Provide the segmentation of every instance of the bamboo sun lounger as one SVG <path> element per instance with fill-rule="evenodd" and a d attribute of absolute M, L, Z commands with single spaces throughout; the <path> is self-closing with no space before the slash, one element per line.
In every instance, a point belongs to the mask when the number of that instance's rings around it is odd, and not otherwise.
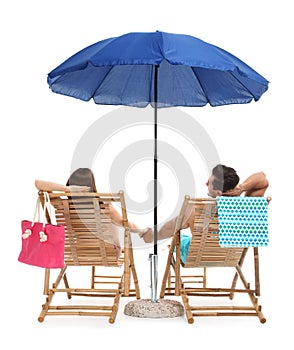
<path fill-rule="evenodd" d="M 259 248 L 253 244 L 252 246 L 226 247 L 220 245 L 220 226 L 217 199 L 193 198 L 186 196 L 177 222 L 174 236 L 171 242 L 161 287 L 160 298 L 164 298 L 166 295 L 181 296 L 183 302 L 188 323 L 194 323 L 194 317 L 207 316 L 257 316 L 261 323 L 265 323 L 266 319 L 261 310 L 258 300 L 260 293 L 259 264 Z M 180 229 L 185 212 L 188 205 L 192 205 L 195 214 L 193 230 L 185 264 L 181 259 Z M 249 248 L 253 258 L 251 269 L 252 276 L 255 280 L 253 289 L 245 278 L 244 261 Z M 207 275 L 207 269 L 213 267 L 218 269 L 217 285 L 208 288 Z M 218 286 L 224 283 L 222 277 L 224 273 L 232 272 L 233 268 L 233 274 L 229 279 L 229 286 L 223 287 Z M 265 199 L 266 208 L 271 198 L 258 197 Z M 203 305 L 203 300 L 208 301 L 207 305 Z M 194 272 L 200 268 L 200 273 Z M 237 288 L 237 284 L 242 285 Z M 202 297 L 212 297 L 206 299 Z M 236 197 L 241 199 L 245 197 Z"/>
<path fill-rule="evenodd" d="M 140 300 L 140 293 L 137 275 L 134 262 L 132 244 L 123 191 L 118 193 L 49 193 L 51 204 L 55 210 L 56 224 L 65 225 L 65 251 L 64 255 L 65 267 L 61 269 L 53 283 L 51 283 L 53 273 L 52 269 L 45 269 L 44 293 L 46 300 L 42 307 L 38 320 L 43 323 L 45 317 L 50 315 L 57 316 L 71 315 L 88 316 L 107 316 L 110 324 L 115 322 L 121 296 L 134 297 Z M 116 203 L 121 209 L 123 220 L 124 241 L 122 254 L 118 260 L 111 232 L 111 221 L 109 215 L 109 205 Z M 70 279 L 75 280 L 77 273 L 89 266 L 89 277 L 82 286 L 70 286 Z M 62 305 L 53 305 L 53 301 L 59 301 L 62 295 L 68 297 L 62 298 Z M 39 198 L 43 202 L 43 192 L 39 191 Z M 72 297 L 80 303 L 71 304 Z M 76 284 L 80 284 L 83 279 L 78 277 Z"/>

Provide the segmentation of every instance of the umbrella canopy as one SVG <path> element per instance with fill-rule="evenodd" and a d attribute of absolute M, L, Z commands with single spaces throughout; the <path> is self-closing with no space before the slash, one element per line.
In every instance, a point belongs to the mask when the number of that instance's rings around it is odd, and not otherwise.
<path fill-rule="evenodd" d="M 268 81 L 249 66 L 233 55 L 220 48 L 188 35 L 167 33 L 158 31 L 147 33 L 130 33 L 117 37 L 102 40 L 78 52 L 49 73 L 47 81 L 51 90 L 56 93 L 69 96 L 86 101 L 93 99 L 97 104 L 145 107 L 150 104 L 154 107 L 154 253 L 151 259 L 151 276 L 152 300 L 156 301 L 157 269 L 157 120 L 157 108 L 163 107 L 180 106 L 200 107 L 209 104 L 213 106 L 248 103 L 253 100 L 258 101 L 262 95 L 268 88 Z"/>
<path fill-rule="evenodd" d="M 154 106 L 155 92 L 153 87 L 157 86 L 157 107 L 184 106 L 203 106 L 207 104 L 214 106 L 229 104 L 249 103 L 253 100 L 258 101 L 261 96 L 268 88 L 268 81 L 246 64 L 232 54 L 216 46 L 212 45 L 192 36 L 181 34 L 173 34 L 158 31 L 149 33 L 130 33 L 120 36 L 100 41 L 78 52 L 48 74 L 48 84 L 53 92 L 74 97 L 86 101 L 92 99 L 98 104 L 135 106 L 144 107 L 150 104 Z M 158 67 L 158 75 L 156 84 L 155 67 Z"/>

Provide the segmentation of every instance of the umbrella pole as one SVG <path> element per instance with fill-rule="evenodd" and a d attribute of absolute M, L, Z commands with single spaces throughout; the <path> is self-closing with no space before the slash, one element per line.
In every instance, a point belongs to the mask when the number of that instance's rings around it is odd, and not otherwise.
<path fill-rule="evenodd" d="M 157 93 L 158 75 L 158 70 L 159 66 L 154 66 L 154 253 L 149 255 L 151 278 L 151 296 L 150 300 L 144 299 L 131 301 L 125 305 L 124 314 L 135 317 L 149 317 L 153 318 L 168 317 L 176 317 L 184 315 L 184 308 L 180 302 L 174 300 L 160 299 L 158 301 L 157 294 L 158 269 L 157 240 L 158 242 L 157 214 L 158 189 L 157 182 L 157 165 L 158 161 L 157 150 L 157 109 L 158 97 Z"/>
<path fill-rule="evenodd" d="M 157 243 L 158 239 L 157 218 L 157 208 L 158 200 L 157 196 L 158 192 L 157 182 L 158 178 L 157 171 L 158 160 L 157 147 L 157 114 L 158 92 L 158 70 L 159 66 L 155 64 L 154 69 L 154 249 L 153 254 L 150 254 L 149 260 L 150 258 L 151 282 L 151 301 L 157 302 L 157 290 L 158 270 L 158 266 Z"/>

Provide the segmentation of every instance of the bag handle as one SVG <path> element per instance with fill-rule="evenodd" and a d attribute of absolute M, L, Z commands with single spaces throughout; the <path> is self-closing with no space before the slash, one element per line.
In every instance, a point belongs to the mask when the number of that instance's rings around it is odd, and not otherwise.
<path fill-rule="evenodd" d="M 52 212 L 52 208 L 49 194 L 47 193 L 49 192 L 43 192 L 44 198 L 44 218 L 46 222 L 46 208 L 49 215 L 51 224 L 56 224 L 56 221 L 54 213 Z"/>
<path fill-rule="evenodd" d="M 38 213 L 37 221 L 40 221 L 40 200 L 38 196 L 36 203 L 35 210 L 32 222 L 32 227 L 36 221 L 36 217 Z"/>
<path fill-rule="evenodd" d="M 31 228 L 33 227 L 35 223 L 37 217 L 38 222 L 40 222 L 42 222 L 43 230 L 42 229 L 39 233 L 40 237 L 40 242 L 46 242 L 47 240 L 47 236 L 45 233 L 45 226 L 47 221 L 46 218 L 46 211 L 47 209 L 50 219 L 51 223 L 54 223 L 52 222 L 56 220 L 55 219 L 52 212 L 50 198 L 48 193 L 47 192 L 43 192 L 44 198 L 44 204 L 42 207 L 40 200 L 39 195 L 36 202 L 36 205 L 33 220 L 31 226 Z M 27 239 L 32 233 L 31 229 L 26 229 L 24 233 L 22 235 L 23 239 Z M 42 211 L 42 217 L 41 221 L 40 220 L 40 211 Z"/>
<path fill-rule="evenodd" d="M 32 233 L 32 229 L 37 219 L 38 222 L 40 222 L 40 210 L 41 204 L 39 196 L 38 197 L 36 203 L 34 215 L 33 219 L 31 223 L 31 228 L 26 229 L 22 236 L 23 239 L 27 239 Z M 45 223 L 46 219 L 45 214 L 45 209 L 42 208 L 42 219 L 43 231 L 42 229 L 39 233 L 40 237 L 40 242 L 44 242 L 47 241 L 47 236 L 45 233 Z"/>
<path fill-rule="evenodd" d="M 48 192 L 43 192 L 44 200 L 44 204 L 42 207 L 39 196 L 37 199 L 34 215 L 32 223 L 32 226 L 36 221 L 36 216 L 38 222 L 42 222 L 44 227 L 47 222 L 46 215 L 46 209 L 49 215 L 50 219 L 50 220 L 52 224 L 56 221 L 54 213 L 52 212 L 52 208 L 49 195 Z M 41 216 L 40 213 L 40 211 L 42 215 L 42 219 L 40 216 Z"/>
<path fill-rule="evenodd" d="M 39 196 L 38 196 L 35 209 L 34 215 L 32 223 L 32 227 L 36 221 L 36 217 L 37 218 L 37 222 L 41 222 L 43 224 L 43 228 L 44 228 L 47 220 L 46 219 L 46 206 L 47 208 L 46 201 L 46 196 L 44 191 L 44 208 L 41 204 L 41 202 Z M 41 216 L 40 214 L 42 214 L 42 218 Z M 48 193 L 47 194 L 48 196 Z"/>

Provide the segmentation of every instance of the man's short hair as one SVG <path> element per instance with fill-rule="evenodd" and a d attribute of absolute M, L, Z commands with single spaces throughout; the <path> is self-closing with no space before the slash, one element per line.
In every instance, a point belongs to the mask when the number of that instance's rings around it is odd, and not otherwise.
<path fill-rule="evenodd" d="M 212 173 L 215 177 L 214 181 L 213 182 L 213 187 L 215 190 L 219 190 L 223 192 L 230 190 L 235 188 L 239 182 L 239 177 L 237 174 L 236 170 L 230 167 L 220 164 L 219 164 L 213 168 Z"/>

